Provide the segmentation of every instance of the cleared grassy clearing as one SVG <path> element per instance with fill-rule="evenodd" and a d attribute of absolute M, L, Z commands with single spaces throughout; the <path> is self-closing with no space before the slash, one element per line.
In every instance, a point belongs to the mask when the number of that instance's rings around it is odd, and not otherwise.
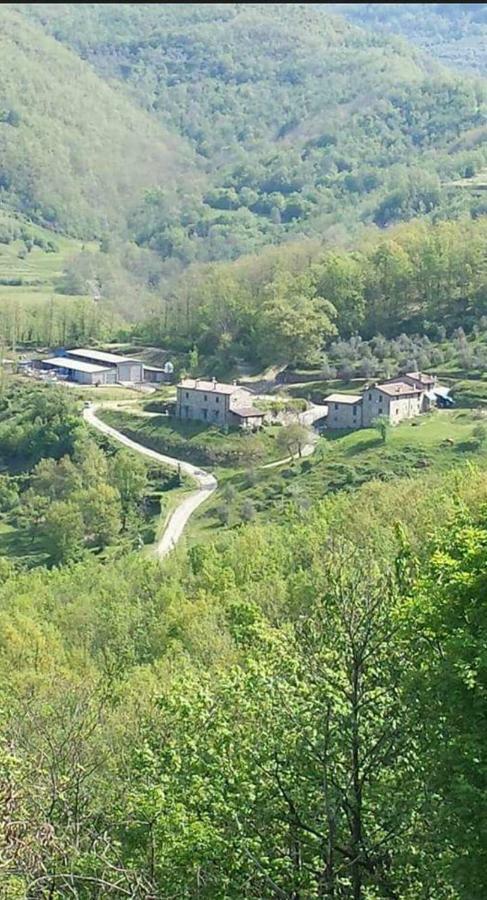
<path fill-rule="evenodd" d="M 0 521 L 0 557 L 7 557 L 17 562 L 23 567 L 30 568 L 39 565 L 41 565 L 47 561 L 48 556 L 40 545 L 39 541 L 35 540 L 26 530 L 20 529 L 5 521 Z"/>
<path fill-rule="evenodd" d="M 194 422 L 182 422 L 174 418 L 162 415 L 148 417 L 135 408 L 131 410 L 105 409 L 99 410 L 99 417 L 108 424 L 118 429 L 134 440 L 161 453 L 183 459 L 196 464 L 209 467 L 221 466 L 234 468 L 257 464 L 278 459 L 282 456 L 275 443 L 279 427 L 269 426 L 254 434 L 232 429 L 227 434 L 216 428 L 208 428 L 204 423 Z"/>
<path fill-rule="evenodd" d="M 375 430 L 367 429 L 349 433 L 329 432 L 319 439 L 315 453 L 307 459 L 273 470 L 250 468 L 246 471 L 234 472 L 216 471 L 220 486 L 208 504 L 197 512 L 189 528 L 188 540 L 193 543 L 214 537 L 215 533 L 237 527 L 245 517 L 250 515 L 250 505 L 257 520 L 265 521 L 278 519 L 289 503 L 305 508 L 315 501 L 340 491 L 352 492 L 369 481 L 389 481 L 401 478 L 411 478 L 421 474 L 453 471 L 468 462 L 487 467 L 487 445 L 478 445 L 472 430 L 481 422 L 487 424 L 487 420 L 480 412 L 466 410 L 438 411 L 392 429 L 385 445 Z"/>
<path fill-rule="evenodd" d="M 0 301 L 10 300 L 20 304 L 45 303 L 54 296 L 56 300 L 74 300 L 82 298 L 82 295 L 65 296 L 56 294 L 57 281 L 62 274 L 67 260 L 85 248 L 95 253 L 99 245 L 93 242 L 85 242 L 65 237 L 24 220 L 2 212 L 0 216 L 0 227 L 8 228 L 10 226 L 17 231 L 21 229 L 29 238 L 25 239 L 20 237 L 7 243 L 0 242 Z M 36 239 L 43 243 L 42 248 L 32 243 Z M 86 295 L 82 299 L 90 299 Z"/>

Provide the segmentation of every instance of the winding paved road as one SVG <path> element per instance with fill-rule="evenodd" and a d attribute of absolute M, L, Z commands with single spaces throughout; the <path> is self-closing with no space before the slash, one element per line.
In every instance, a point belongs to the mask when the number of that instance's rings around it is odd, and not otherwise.
<path fill-rule="evenodd" d="M 194 511 L 215 491 L 218 485 L 217 479 L 211 474 L 187 462 L 157 452 L 133 440 L 104 422 L 96 416 L 97 405 L 94 404 L 83 409 L 83 417 L 88 424 L 127 447 L 151 459 L 177 469 L 191 476 L 198 483 L 198 489 L 190 493 L 169 515 L 163 533 L 155 545 L 156 554 L 161 560 L 176 546 L 182 535 L 185 527 Z M 299 416 L 301 423 L 309 427 L 326 413 L 328 407 L 314 405 Z M 261 468 L 274 468 L 292 460 L 292 456 L 261 466 Z M 314 452 L 315 445 L 314 441 L 303 448 L 302 456 L 307 456 Z M 106 403 L 107 409 L 112 404 Z M 115 402 L 115 406 L 122 405 Z"/>
<path fill-rule="evenodd" d="M 162 559 L 176 546 L 191 515 L 217 488 L 217 481 L 214 476 L 191 464 L 157 452 L 140 444 L 129 438 L 121 432 L 108 425 L 96 416 L 96 406 L 91 406 L 83 409 L 83 417 L 88 424 L 133 450 L 151 459 L 177 469 L 191 476 L 198 483 L 198 489 L 190 494 L 170 513 L 162 535 L 155 546 L 156 555 Z"/>

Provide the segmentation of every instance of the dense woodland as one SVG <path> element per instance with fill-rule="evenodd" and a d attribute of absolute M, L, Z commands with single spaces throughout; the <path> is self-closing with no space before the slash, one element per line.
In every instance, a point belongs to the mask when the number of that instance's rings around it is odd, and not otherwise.
<path fill-rule="evenodd" d="M 376 32 L 382 29 L 389 34 L 402 35 L 409 41 L 433 56 L 444 64 L 460 70 L 485 75 L 487 70 L 487 52 L 486 48 L 487 28 L 487 15 L 485 3 L 427 3 L 417 4 L 397 3 L 393 4 L 379 3 L 369 3 L 357 4 L 329 4 L 332 10 L 345 16 L 354 23 Z"/>
<path fill-rule="evenodd" d="M 2 143 L 4 196 L 10 207 L 84 238 L 116 230 L 183 266 L 195 260 L 230 259 L 293 235 L 332 235 L 359 230 L 363 223 L 386 225 L 420 214 L 445 217 L 466 209 L 483 209 L 482 197 L 448 187 L 456 178 L 471 177 L 485 165 L 485 86 L 482 80 L 451 73 L 397 40 L 358 29 L 332 13 L 312 7 L 232 4 L 187 5 L 182 14 L 176 5 L 14 4 L 2 10 L 4 43 L 0 135 Z M 25 79 L 30 88 L 19 90 Z"/>
<path fill-rule="evenodd" d="M 9 900 L 485 900 L 486 892 L 487 427 L 487 268 L 484 11 L 478 4 L 343 4 L 6 4 L 0 11 L 0 899 Z M 104 419 L 160 450 L 214 469 L 220 480 L 205 533 L 201 521 L 164 563 L 151 556 L 150 545 L 186 479 L 95 435 L 82 421 L 82 390 L 37 384 L 11 372 L 20 353 L 114 340 L 169 353 L 179 372 L 228 378 L 273 367 L 284 379 L 317 378 L 273 402 L 293 413 L 335 388 L 411 370 L 440 372 L 457 381 L 459 408 L 412 423 L 401 444 L 378 427 L 354 445 L 329 434 L 308 459 L 284 460 L 288 468 L 261 469 L 269 453 L 299 455 L 310 434 L 298 424 L 246 436 L 215 429 L 171 430 L 165 388 L 141 411 L 105 409 Z M 301 429 L 298 451 L 290 445 L 289 428 Z"/>
<path fill-rule="evenodd" d="M 281 363 L 319 365 L 326 362 L 328 352 L 336 355 L 336 337 L 343 341 L 353 336 L 395 338 L 403 333 L 443 340 L 460 326 L 468 332 L 482 324 L 487 312 L 486 276 L 487 234 L 485 218 L 430 224 L 419 220 L 384 234 L 373 232 L 352 251 L 315 243 L 294 244 L 231 263 L 189 268 L 177 283 L 173 291 L 136 330 L 146 341 L 198 347 L 209 370 L 216 365 L 219 370 L 242 358 L 261 365 Z"/>
<path fill-rule="evenodd" d="M 162 567 L 134 555 L 101 566 L 94 559 L 49 573 L 3 571 L 1 649 L 3 716 L 1 786 L 5 807 L 1 844 L 3 888 L 6 897 L 319 897 L 484 898 L 485 724 L 483 716 L 485 624 L 485 476 L 473 472 L 455 478 L 369 486 L 360 493 L 289 514 L 280 526 L 245 526 L 227 545 L 199 547 Z"/>
<path fill-rule="evenodd" d="M 88 549 L 98 553 L 113 545 L 121 552 L 143 543 L 150 513 L 159 507 L 165 491 L 181 483 L 180 477 L 156 465 L 149 467 L 137 456 L 107 442 L 95 441 L 80 419 L 78 402 L 61 389 L 38 385 L 28 386 L 7 377 L 2 380 L 2 394 L 0 406 L 0 512 L 3 520 L 16 527 L 19 546 L 30 542 L 32 554 L 23 561 L 28 564 L 64 565 L 79 559 Z"/>

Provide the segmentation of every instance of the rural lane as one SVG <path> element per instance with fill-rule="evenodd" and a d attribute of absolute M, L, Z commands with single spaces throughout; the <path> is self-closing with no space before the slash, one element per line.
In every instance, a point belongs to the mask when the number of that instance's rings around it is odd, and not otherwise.
<path fill-rule="evenodd" d="M 83 418 L 88 424 L 132 450 L 156 461 L 177 469 L 193 478 L 198 483 L 198 489 L 190 493 L 169 515 L 163 533 L 155 545 L 155 553 L 161 560 L 177 545 L 192 514 L 216 489 L 218 485 L 217 479 L 211 474 L 187 462 L 157 452 L 133 440 L 104 422 L 95 415 L 98 404 L 83 408 Z M 314 405 L 310 409 L 299 415 L 300 422 L 311 428 L 315 421 L 326 413 L 327 407 Z M 265 469 L 277 467 L 291 461 L 291 457 L 260 466 Z M 314 452 L 315 445 L 314 441 L 303 448 L 302 456 L 307 456 Z M 106 403 L 107 408 L 112 404 Z"/>
<path fill-rule="evenodd" d="M 187 523 L 193 513 L 217 488 L 217 481 L 214 476 L 191 464 L 160 453 L 144 446 L 129 438 L 121 432 L 108 425 L 96 416 L 96 406 L 90 406 L 83 409 L 83 417 L 87 423 L 102 433 L 121 443 L 128 448 L 156 461 L 172 467 L 192 477 L 198 483 L 198 489 L 192 492 L 171 512 L 167 521 L 162 535 L 155 546 L 156 555 L 162 560 L 176 545 L 181 537 Z"/>

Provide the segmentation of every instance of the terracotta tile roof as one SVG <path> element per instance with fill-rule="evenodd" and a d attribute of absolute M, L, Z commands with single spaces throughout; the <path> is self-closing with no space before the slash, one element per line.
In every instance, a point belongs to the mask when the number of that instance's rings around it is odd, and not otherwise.
<path fill-rule="evenodd" d="M 433 376 L 419 372 L 409 372 L 405 374 L 410 378 L 418 381 L 423 384 L 429 384 L 434 382 L 435 380 Z"/>
<path fill-rule="evenodd" d="M 362 396 L 342 393 L 333 393 L 328 396 L 324 398 L 324 403 L 333 403 L 356 404 L 362 401 Z"/>
<path fill-rule="evenodd" d="M 262 417 L 263 413 L 255 408 L 251 407 L 243 407 L 239 408 L 232 408 L 230 411 L 234 414 L 242 418 L 258 417 Z"/>
<path fill-rule="evenodd" d="M 211 381 L 207 381 L 200 379 L 191 379 L 183 379 L 178 386 L 180 388 L 190 390 L 195 390 L 208 393 L 209 392 L 230 395 L 241 389 L 236 385 L 232 385 L 224 383 L 220 383 Z"/>
<path fill-rule="evenodd" d="M 404 382 L 395 382 L 389 383 L 375 385 L 374 387 L 382 393 L 393 397 L 414 394 L 418 394 L 422 393 L 421 389 L 412 386 Z"/>

